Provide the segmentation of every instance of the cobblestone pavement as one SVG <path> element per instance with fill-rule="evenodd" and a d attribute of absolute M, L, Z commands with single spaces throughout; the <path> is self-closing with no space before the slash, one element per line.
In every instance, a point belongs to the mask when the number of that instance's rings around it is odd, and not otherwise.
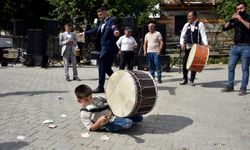
<path fill-rule="evenodd" d="M 35 67 L 25 67 L 21 65 L 14 65 L 14 67 L 0 67 L 0 150 L 13 150 L 17 149 L 34 150 L 46 149 L 53 150 L 78 150 L 82 149 L 95 150 L 109 149 L 120 150 L 156 150 L 160 149 L 165 150 L 250 150 L 250 89 L 247 95 L 241 97 L 236 94 L 240 87 L 241 77 L 241 66 L 237 66 L 236 73 L 236 84 L 235 88 L 236 92 L 226 93 L 221 93 L 221 89 L 226 85 L 227 75 L 227 65 L 208 65 L 202 73 L 197 73 L 196 86 L 193 87 L 188 85 L 179 86 L 182 76 L 176 67 L 170 72 L 163 72 L 163 84 L 157 84 L 158 90 L 158 99 L 153 110 L 145 115 L 143 122 L 135 124 L 131 129 L 119 133 L 91 132 L 89 138 L 82 138 L 80 134 L 88 132 L 83 127 L 80 121 L 79 114 L 79 106 L 74 95 L 74 88 L 80 84 L 88 84 L 92 88 L 96 88 L 98 81 L 98 71 L 96 66 L 83 66 L 78 68 L 79 76 L 83 81 L 78 81 L 66 82 L 64 76 L 63 67 L 50 67 L 46 69 Z M 48 119 L 53 119 L 57 127 L 52 129 L 42 122 Z M 17 139 L 18 136 L 25 136 L 25 139 Z M 59 117 L 63 114 L 67 114 L 65 118 Z"/>

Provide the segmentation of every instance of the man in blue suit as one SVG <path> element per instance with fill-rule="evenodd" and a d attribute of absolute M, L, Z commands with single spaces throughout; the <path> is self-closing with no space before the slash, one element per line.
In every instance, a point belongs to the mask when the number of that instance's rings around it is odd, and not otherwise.
<path fill-rule="evenodd" d="M 118 49 L 116 43 L 116 37 L 118 37 L 120 33 L 115 24 L 113 19 L 108 16 L 108 12 L 106 8 L 104 7 L 100 7 L 97 11 L 98 18 L 99 18 L 101 22 L 100 23 L 97 27 L 84 32 L 85 33 L 80 33 L 80 35 L 91 36 L 89 35 L 97 34 L 96 43 L 97 52 L 98 51 L 100 52 L 99 67 L 99 84 L 97 88 L 93 90 L 93 93 L 103 93 L 104 91 L 105 75 L 111 76 L 113 72 L 112 67 L 113 61 L 118 51 Z"/>

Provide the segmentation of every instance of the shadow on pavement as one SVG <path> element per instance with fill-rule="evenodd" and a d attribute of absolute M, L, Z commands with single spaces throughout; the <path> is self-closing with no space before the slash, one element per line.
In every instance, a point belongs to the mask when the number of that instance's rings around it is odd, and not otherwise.
<path fill-rule="evenodd" d="M 226 80 L 222 81 L 216 81 L 208 82 L 196 83 L 196 85 L 201 85 L 201 87 L 214 88 L 223 88 L 227 86 L 228 82 L 229 81 Z M 235 83 L 235 85 L 241 82 L 242 81 L 236 80 Z"/>
<path fill-rule="evenodd" d="M 170 95 L 176 95 L 176 88 L 178 87 L 170 87 L 162 86 L 158 86 L 157 89 L 159 91 L 165 90 L 163 91 L 168 90 Z"/>
<path fill-rule="evenodd" d="M 149 115 L 151 116 L 146 116 L 142 122 L 134 124 L 133 127 L 125 131 L 123 131 L 120 133 L 126 134 L 131 137 L 138 143 L 143 143 L 146 141 L 145 140 L 139 137 L 138 136 L 138 135 L 142 135 L 146 133 L 149 134 L 166 134 L 173 133 L 177 132 L 193 123 L 193 120 L 189 118 L 181 116 L 171 115 Z"/>
<path fill-rule="evenodd" d="M 80 79 L 83 80 L 89 81 L 87 80 L 94 81 L 99 80 L 99 78 L 90 78 L 88 79 Z M 106 80 L 107 80 L 107 79 L 106 78 Z"/>
<path fill-rule="evenodd" d="M 184 79 L 182 78 L 174 78 L 175 79 L 162 80 L 165 82 L 171 82 L 182 81 Z"/>
<path fill-rule="evenodd" d="M 0 143 L 0 149 L 3 150 L 17 150 L 22 148 L 28 145 L 29 145 L 29 143 L 21 141 L 17 141 L 19 142 L 8 142 Z"/>
<path fill-rule="evenodd" d="M 14 92 L 4 93 L 0 93 L 0 97 L 12 96 L 17 95 L 26 95 L 31 96 L 43 94 L 54 93 L 66 93 L 69 91 L 20 91 L 18 92 Z"/>
<path fill-rule="evenodd" d="M 208 71 L 211 70 L 213 71 L 216 70 L 224 70 L 224 68 L 207 68 L 203 69 Z"/>

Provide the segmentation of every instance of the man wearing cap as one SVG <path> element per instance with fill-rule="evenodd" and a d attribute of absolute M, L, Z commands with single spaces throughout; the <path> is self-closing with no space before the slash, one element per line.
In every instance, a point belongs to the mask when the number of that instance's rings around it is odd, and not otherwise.
<path fill-rule="evenodd" d="M 120 37 L 116 43 L 120 51 L 119 50 L 120 56 L 120 60 L 121 60 L 120 64 L 120 68 L 118 69 L 124 70 L 127 63 L 128 67 L 128 70 L 133 70 L 134 54 L 134 49 L 137 48 L 137 43 L 135 39 L 131 35 L 132 29 L 128 27 L 125 27 L 124 31 L 124 35 Z"/>

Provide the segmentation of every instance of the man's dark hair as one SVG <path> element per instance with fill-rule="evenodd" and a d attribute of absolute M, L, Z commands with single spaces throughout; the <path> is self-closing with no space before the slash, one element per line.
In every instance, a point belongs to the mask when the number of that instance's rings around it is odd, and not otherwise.
<path fill-rule="evenodd" d="M 78 99 L 82 99 L 87 97 L 91 95 L 92 95 L 92 89 L 88 86 L 84 84 L 80 85 L 75 88 L 75 94 Z"/>
<path fill-rule="evenodd" d="M 193 10 L 188 11 L 188 14 L 191 13 L 193 14 L 193 17 L 194 15 L 197 19 L 197 12 Z"/>
<path fill-rule="evenodd" d="M 67 27 L 71 27 L 74 26 L 70 23 L 67 23 L 64 25 L 64 27 L 69 26 Z"/>
<path fill-rule="evenodd" d="M 156 25 L 156 21 L 154 20 L 149 20 L 147 24 L 150 24 L 151 23 Z"/>
<path fill-rule="evenodd" d="M 245 5 L 243 6 L 247 7 L 247 3 L 245 2 L 240 2 L 238 3 L 237 3 L 236 7 L 240 5 Z"/>
<path fill-rule="evenodd" d="M 107 11 L 107 8 L 103 6 L 97 9 L 97 13 L 104 11 Z"/>

